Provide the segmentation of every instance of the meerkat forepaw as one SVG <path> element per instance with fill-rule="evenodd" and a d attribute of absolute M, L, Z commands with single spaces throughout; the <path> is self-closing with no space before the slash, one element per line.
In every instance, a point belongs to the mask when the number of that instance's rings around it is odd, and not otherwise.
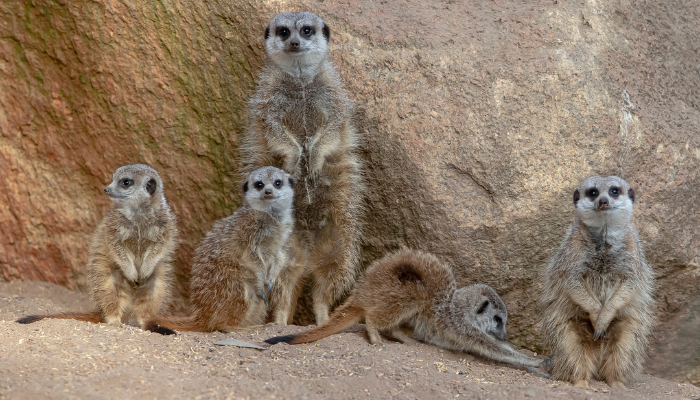
<path fill-rule="evenodd" d="M 605 330 L 600 330 L 602 331 L 596 330 L 595 329 L 593 339 L 596 341 L 600 340 L 604 338 L 605 338 L 606 332 Z"/>
<path fill-rule="evenodd" d="M 262 299 L 266 307 L 267 305 L 268 307 L 268 299 L 265 293 L 259 292 L 258 295 L 259 298 Z"/>

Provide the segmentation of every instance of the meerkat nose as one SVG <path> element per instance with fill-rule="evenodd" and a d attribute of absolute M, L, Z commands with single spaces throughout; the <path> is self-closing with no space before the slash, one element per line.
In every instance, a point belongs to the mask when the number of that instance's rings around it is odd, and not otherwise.
<path fill-rule="evenodd" d="M 268 189 L 270 188 L 267 189 L 266 188 L 264 193 L 267 195 L 268 195 L 272 194 L 272 189 Z"/>
<path fill-rule="evenodd" d="M 598 208 L 601 209 L 607 208 L 609 204 L 609 202 L 607 198 L 601 198 L 600 200 L 599 198 L 599 203 Z"/>
<path fill-rule="evenodd" d="M 104 190 L 105 193 L 108 194 L 110 193 L 110 189 L 109 187 L 105 187 Z"/>
<path fill-rule="evenodd" d="M 299 48 L 300 42 L 297 40 L 291 40 L 290 43 L 290 47 L 293 48 Z"/>

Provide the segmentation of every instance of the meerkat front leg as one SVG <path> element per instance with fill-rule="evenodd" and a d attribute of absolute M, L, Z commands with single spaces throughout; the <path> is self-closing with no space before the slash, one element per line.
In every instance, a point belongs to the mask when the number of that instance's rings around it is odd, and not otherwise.
<path fill-rule="evenodd" d="M 341 136 L 340 127 L 322 127 L 306 145 L 306 150 L 308 154 L 308 176 L 312 184 L 318 183 L 325 159 L 331 152 L 336 151 L 341 147 Z"/>
<path fill-rule="evenodd" d="M 115 253 L 117 257 L 114 261 L 120 268 L 123 277 L 129 281 L 134 283 L 138 282 L 139 275 L 135 263 L 135 255 L 128 250 L 119 245 L 114 246 Z"/>
<path fill-rule="evenodd" d="M 140 268 L 138 268 L 138 278 L 137 282 L 141 283 L 147 280 L 153 274 L 154 270 L 166 254 L 173 252 L 169 247 L 165 245 L 166 243 L 170 244 L 170 241 L 158 241 L 146 249 L 142 257 L 142 262 Z"/>
<path fill-rule="evenodd" d="M 591 295 L 587 289 L 579 282 L 571 287 L 568 293 L 571 300 L 577 305 L 587 312 L 594 328 L 596 327 L 599 314 L 602 308 L 601 303 Z"/>
<path fill-rule="evenodd" d="M 371 345 L 380 345 L 383 343 L 377 327 L 373 321 L 370 316 L 365 316 L 365 323 L 368 336 Z"/>
<path fill-rule="evenodd" d="M 389 336 L 398 341 L 405 344 L 413 344 L 417 343 L 417 341 L 408 335 L 400 328 L 396 328 L 388 332 L 388 337 Z"/>
<path fill-rule="evenodd" d="M 595 325 L 594 338 L 597 340 L 603 337 L 608 326 L 615 316 L 620 308 L 627 304 L 634 293 L 634 288 L 626 284 L 622 284 L 605 304 L 600 311 Z"/>

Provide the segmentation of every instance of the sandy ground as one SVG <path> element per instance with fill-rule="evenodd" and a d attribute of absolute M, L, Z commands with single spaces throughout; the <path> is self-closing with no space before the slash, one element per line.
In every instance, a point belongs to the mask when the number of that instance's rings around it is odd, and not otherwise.
<path fill-rule="evenodd" d="M 345 332 L 309 345 L 277 344 L 264 351 L 227 346 L 216 346 L 214 342 L 230 337 L 258 344 L 268 337 L 300 331 L 306 328 L 291 326 L 282 328 L 274 326 L 230 334 L 216 333 L 211 334 L 187 333 L 166 337 L 128 326 L 119 327 L 65 320 L 45 320 L 29 325 L 15 324 L 14 319 L 28 314 L 90 309 L 91 303 L 86 296 L 55 285 L 37 282 L 0 283 L 0 399 L 22 399 L 45 398 L 157 399 L 174 398 L 205 399 L 371 399 L 375 398 L 428 399 L 516 399 L 527 398 L 550 399 L 631 399 L 700 398 L 700 388 L 647 376 L 627 390 L 612 389 L 601 382 L 595 382 L 589 390 L 576 389 L 564 382 L 550 381 L 508 366 L 422 344 L 410 345 L 388 342 L 382 346 L 372 346 L 366 341 L 364 327 L 358 324 Z"/>

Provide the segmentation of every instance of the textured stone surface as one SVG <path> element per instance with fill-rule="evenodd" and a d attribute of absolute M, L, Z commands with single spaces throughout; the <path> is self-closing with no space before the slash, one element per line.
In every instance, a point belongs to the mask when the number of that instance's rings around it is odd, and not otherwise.
<path fill-rule="evenodd" d="M 118 164 L 148 161 L 164 175 L 166 195 L 179 216 L 183 239 L 179 254 L 180 290 L 186 294 L 187 264 L 195 246 L 214 220 L 230 214 L 241 201 L 237 189 L 237 137 L 246 124 L 245 103 L 263 59 L 262 32 L 268 19 L 280 10 L 311 10 L 324 17 L 332 28 L 332 57 L 357 103 L 357 126 L 366 139 L 361 152 L 367 168 L 367 220 L 362 262 L 369 262 L 390 249 L 407 246 L 435 252 L 458 268 L 464 283 L 483 282 L 495 286 L 510 308 L 509 330 L 514 342 L 541 352 L 537 325 L 537 276 L 572 221 L 571 191 L 588 175 L 617 174 L 628 180 L 638 193 L 634 220 L 659 279 L 659 325 L 649 370 L 663 376 L 700 382 L 699 360 L 679 348 L 700 348 L 699 336 L 682 335 L 698 323 L 692 311 L 700 302 L 700 206 L 698 202 L 700 137 L 700 4 L 681 1 L 535 1 L 523 3 L 481 0 L 471 2 L 377 1 L 236 2 L 183 0 L 153 3 L 124 1 L 64 2 L 6 0 L 0 4 L 0 270 L 5 280 L 34 279 L 80 286 L 87 239 L 109 203 L 100 190 Z M 634 108 L 623 101 L 625 90 Z"/>

